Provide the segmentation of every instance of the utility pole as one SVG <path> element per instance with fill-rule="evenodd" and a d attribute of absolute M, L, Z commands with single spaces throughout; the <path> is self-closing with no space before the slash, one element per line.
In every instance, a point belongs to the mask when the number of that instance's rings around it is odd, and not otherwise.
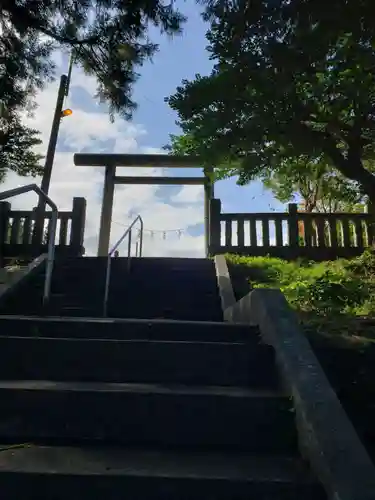
<path fill-rule="evenodd" d="M 71 55 L 69 66 L 69 70 L 68 75 L 63 74 L 60 78 L 60 82 L 55 109 L 47 151 L 41 184 L 41 190 L 48 195 L 52 173 L 52 169 L 54 161 L 55 154 L 59 131 L 61 119 L 65 116 L 72 114 L 72 110 L 63 110 L 64 101 L 66 96 L 68 95 L 73 61 L 73 57 Z M 43 237 L 45 204 L 45 200 L 40 196 L 36 210 L 36 215 L 32 241 L 33 245 L 38 246 Z"/>
<path fill-rule="evenodd" d="M 52 172 L 53 165 L 60 124 L 62 118 L 63 106 L 66 93 L 66 89 L 68 78 L 66 75 L 61 75 L 56 105 L 51 130 L 48 147 L 46 155 L 41 185 L 41 190 L 46 194 L 48 194 Z M 40 200 L 44 200 L 41 197 Z"/>

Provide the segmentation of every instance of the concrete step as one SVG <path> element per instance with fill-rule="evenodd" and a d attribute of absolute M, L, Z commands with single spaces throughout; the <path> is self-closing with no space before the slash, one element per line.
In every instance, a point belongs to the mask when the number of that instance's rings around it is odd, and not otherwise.
<path fill-rule="evenodd" d="M 142 286 L 139 282 L 132 282 L 125 287 L 116 287 L 111 285 L 109 289 L 111 299 L 115 300 L 117 297 L 121 299 L 145 302 L 145 300 L 159 302 L 167 304 L 171 302 L 188 304 L 195 303 L 202 301 L 216 305 L 219 300 L 220 303 L 220 296 L 217 289 L 213 289 L 203 288 L 198 286 L 186 287 L 182 284 L 179 286 L 175 284 L 169 287 L 163 285 L 151 287 Z"/>
<path fill-rule="evenodd" d="M 214 261 L 211 259 L 203 258 L 199 259 L 189 258 L 182 258 L 160 257 L 144 257 L 140 258 L 135 257 L 131 258 L 131 267 L 140 267 L 144 268 L 148 267 L 157 268 L 168 268 L 166 269 L 175 268 L 179 269 L 200 268 L 210 268 L 214 269 Z M 118 259 L 120 260 L 127 261 L 126 257 Z"/>
<path fill-rule="evenodd" d="M 46 500 L 92 500 L 93 498 L 113 500 L 169 500 L 247 500 L 251 498 L 259 500 L 301 500 L 324 500 L 326 497 L 320 486 L 316 483 L 303 463 L 293 457 L 266 457 L 226 454 L 161 452 L 153 450 L 135 450 L 127 449 L 35 446 L 10 448 L 0 444 L 0 481 L 2 496 L 8 500 L 32 500 L 39 498 Z"/>
<path fill-rule="evenodd" d="M 100 318 L 102 315 L 102 307 L 81 308 L 81 306 L 65 308 L 63 307 L 51 307 L 47 308 L 43 307 L 41 302 L 36 300 L 30 304 L 26 307 L 10 308 L 10 307 L 6 309 L 7 314 L 17 316 L 21 312 L 29 316 L 39 317 L 39 316 L 43 315 L 47 317 L 50 315 L 52 316 L 71 317 L 82 318 L 87 317 Z"/>
<path fill-rule="evenodd" d="M 209 283 L 216 284 L 216 275 L 214 269 L 202 269 L 198 268 L 182 269 L 166 269 L 155 267 L 144 267 L 136 268 L 132 266 L 129 270 L 127 266 L 118 266 L 112 263 L 110 269 L 111 281 L 119 281 L 133 279 L 141 280 L 143 284 L 152 283 L 160 284 L 163 282 L 169 283 L 177 280 L 183 280 L 187 283 L 196 283 L 205 284 Z M 84 276 L 88 274 L 94 274 L 102 280 L 104 280 L 106 271 L 106 266 L 55 265 L 53 272 L 53 279 L 59 280 L 77 275 Z"/>
<path fill-rule="evenodd" d="M 201 296 L 215 297 L 219 295 L 217 287 L 215 283 L 194 281 L 180 280 L 180 284 L 176 283 L 175 279 L 168 281 L 164 279 L 158 283 L 147 283 L 135 278 L 128 280 L 125 277 L 122 283 L 120 276 L 115 279 L 111 278 L 109 289 L 113 293 L 126 293 L 127 295 L 137 293 L 142 296 L 146 293 L 153 293 L 157 292 L 172 298 L 184 297 L 193 299 L 197 296 Z M 104 291 L 104 278 L 98 280 L 90 285 L 90 281 L 87 281 L 84 276 L 75 273 L 70 276 L 58 277 L 53 277 L 51 289 L 52 293 L 59 292 L 68 291 L 77 295 L 82 291 L 91 289 L 102 296 Z M 42 291 L 44 286 L 44 278 L 37 281 L 33 281 L 32 286 L 34 289 Z M 77 280 L 77 276 L 80 280 L 72 287 L 72 280 Z M 178 289 L 178 294 L 175 293 Z M 159 297 L 156 294 L 155 298 Z"/>
<path fill-rule="evenodd" d="M 240 388 L 172 386 L 150 384 L 70 383 L 47 381 L 0 381 L 1 410 L 0 415 L 0 442 L 58 440 L 80 442 L 88 441 L 161 448 L 200 449 L 243 451 L 258 453 L 288 453 L 296 451 L 297 443 L 294 416 L 289 399 L 274 392 L 256 392 Z"/>
<path fill-rule="evenodd" d="M 81 276 L 76 273 L 72 273 L 71 277 L 66 276 L 60 279 L 53 277 L 51 284 L 51 293 L 60 293 L 63 291 L 78 295 L 82 292 L 89 291 L 92 293 L 98 294 L 103 298 L 104 290 L 104 279 L 99 279 L 93 282 L 88 281 L 85 276 Z M 33 280 L 28 287 L 30 289 L 36 290 L 42 294 L 44 287 L 44 277 L 38 277 L 38 279 Z M 74 284 L 72 286 L 72 280 Z M 77 278 L 79 279 L 77 283 Z"/>
<path fill-rule="evenodd" d="M 0 380 L 37 380 L 111 382 L 168 383 L 198 385 L 239 386 L 257 388 L 277 388 L 278 379 L 274 362 L 274 350 L 268 346 L 258 345 L 255 349 L 244 343 L 150 341 L 146 340 L 59 339 L 53 338 L 33 337 L 0 336 Z"/>
<path fill-rule="evenodd" d="M 57 257 L 55 261 L 55 268 L 80 268 L 89 269 L 89 268 L 93 269 L 97 268 L 101 269 L 106 268 L 107 262 L 107 257 L 65 257 L 61 258 Z"/>
<path fill-rule="evenodd" d="M 128 305 L 138 305 L 144 308 L 153 306 L 159 308 L 167 308 L 171 309 L 172 307 L 190 309 L 194 307 L 198 307 L 202 308 L 207 307 L 217 309 L 220 304 L 220 298 L 218 294 L 210 292 L 201 293 L 195 296 L 183 292 L 177 295 L 171 291 L 167 292 L 163 290 L 155 290 L 155 294 L 149 294 L 146 290 L 144 295 L 140 290 L 131 294 L 128 292 L 119 294 L 110 289 L 109 299 L 110 303 L 124 307 Z M 104 293 L 103 290 L 89 290 L 89 288 L 81 288 L 71 291 L 66 288 L 59 288 L 55 287 L 52 291 L 51 296 L 51 300 L 57 305 L 69 304 L 70 302 L 75 303 L 89 304 L 93 300 L 97 303 L 103 304 Z"/>
<path fill-rule="evenodd" d="M 172 291 L 155 290 L 154 293 L 137 291 L 130 295 L 128 290 L 117 292 L 110 290 L 108 309 L 108 315 L 116 317 L 161 318 L 197 321 L 222 321 L 222 314 L 220 300 L 218 295 L 214 293 L 188 293 L 183 292 L 178 294 Z M 73 315 L 82 317 L 87 316 L 102 317 L 104 289 L 90 289 L 89 284 L 85 284 L 71 290 L 67 284 L 66 287 L 53 285 L 48 315 L 65 316 Z M 39 289 L 30 289 L 18 295 L 17 300 L 10 302 L 2 312 L 10 314 L 19 314 L 22 310 L 23 314 L 42 314 L 42 285 Z"/>
<path fill-rule="evenodd" d="M 172 305 L 190 307 L 198 306 L 201 304 L 217 308 L 221 305 L 218 290 L 206 290 L 194 288 L 194 290 L 187 290 L 181 287 L 176 294 L 176 286 L 166 289 L 161 287 L 152 289 L 133 284 L 125 287 L 120 286 L 116 288 L 111 285 L 109 289 L 109 300 L 114 303 L 120 303 L 123 305 L 134 303 L 145 306 L 152 304 L 158 305 L 158 307 L 166 305 L 171 307 Z M 72 300 L 84 302 L 89 302 L 91 298 L 102 303 L 104 296 L 104 285 L 90 287 L 89 283 L 83 283 L 74 287 L 66 283 L 52 283 L 51 292 L 51 299 L 57 301 Z M 23 296 L 27 293 L 37 294 L 41 296 L 45 285 L 41 282 L 40 285 L 31 287 L 28 291 L 24 291 Z"/>
<path fill-rule="evenodd" d="M 114 295 L 118 293 L 124 293 L 128 297 L 136 296 L 144 298 L 146 294 L 150 297 L 161 300 L 164 298 L 186 301 L 184 300 L 198 301 L 201 297 L 214 298 L 219 297 L 219 293 L 218 289 L 210 284 L 190 283 L 183 282 L 179 286 L 174 282 L 168 283 L 164 281 L 163 283 L 150 285 L 146 284 L 142 284 L 139 280 L 134 279 L 128 283 L 123 284 L 116 282 L 111 282 L 109 289 Z"/>
<path fill-rule="evenodd" d="M 126 259 L 112 259 L 111 266 L 112 271 L 109 294 L 109 305 L 110 315 L 117 317 L 164 318 L 184 320 L 213 321 L 222 321 L 222 314 L 213 262 L 208 260 L 190 262 L 190 259 L 136 259 L 132 260 L 132 268 L 129 276 Z M 95 259 L 77 258 L 75 259 L 57 259 L 52 276 L 52 295 L 49 310 L 44 312 L 41 306 L 44 283 L 44 273 L 37 274 L 17 292 L 16 296 L 8 298 L 0 309 L 4 313 L 37 315 L 41 314 L 82 317 L 87 316 L 101 316 L 104 288 L 106 259 Z"/>
<path fill-rule="evenodd" d="M 111 305 L 108 308 L 108 316 L 116 318 L 129 318 L 133 317 L 141 319 L 164 319 L 184 321 L 216 321 L 218 322 L 222 320 L 222 312 L 214 309 L 204 308 L 198 310 L 193 308 L 189 309 L 188 308 L 182 309 L 165 307 L 161 308 L 152 307 L 148 308 L 144 307 L 131 307 L 129 304 L 126 308 L 121 306 Z"/>
<path fill-rule="evenodd" d="M 186 281 L 186 283 L 205 283 L 210 282 L 214 284 L 216 283 L 216 275 L 214 271 L 209 270 L 209 271 L 198 269 L 191 270 L 191 269 L 182 270 L 176 269 L 149 269 L 151 270 L 141 268 L 137 269 L 131 268 L 129 273 L 125 272 L 123 274 L 131 279 L 139 278 L 145 283 L 158 283 L 162 279 L 166 281 L 167 283 L 174 280 L 179 279 Z M 116 270 L 113 268 L 114 280 L 117 277 Z M 154 279 L 155 276 L 159 279 Z"/>
<path fill-rule="evenodd" d="M 259 328 L 246 325 L 236 325 L 223 322 L 195 321 L 185 321 L 158 319 L 149 320 L 145 319 L 83 318 L 69 318 L 14 315 L 1 315 L 0 320 L 0 331 L 3 336 L 39 337 L 74 338 L 87 338 L 129 340 L 161 340 L 184 341 L 227 342 L 246 342 L 255 349 L 260 342 Z"/>
<path fill-rule="evenodd" d="M 132 256 L 130 259 L 132 267 L 145 267 L 176 268 L 180 269 L 181 268 L 214 268 L 214 264 L 213 260 L 205 258 L 200 259 L 190 258 L 153 257 L 141 257 L 141 258 Z M 70 267 L 75 266 L 84 266 L 88 267 L 93 266 L 106 266 L 107 261 L 107 257 L 87 257 L 69 257 L 57 258 L 56 261 L 57 265 Z M 128 259 L 126 255 L 120 257 L 111 259 L 111 266 L 127 267 Z"/>

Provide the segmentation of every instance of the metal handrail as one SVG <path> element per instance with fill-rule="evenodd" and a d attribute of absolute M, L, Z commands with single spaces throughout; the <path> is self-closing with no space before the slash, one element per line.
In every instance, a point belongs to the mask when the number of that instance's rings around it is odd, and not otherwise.
<path fill-rule="evenodd" d="M 139 214 L 133 221 L 130 225 L 125 231 L 121 237 L 117 242 L 111 249 L 108 254 L 107 259 L 105 284 L 103 304 L 103 317 L 107 317 L 107 308 L 109 292 L 109 288 L 111 267 L 111 260 L 112 256 L 116 251 L 125 238 L 129 235 L 128 246 L 128 269 L 130 268 L 131 238 L 132 233 L 132 229 L 137 222 L 140 221 L 139 247 L 139 257 L 142 257 L 143 239 L 143 231 L 144 227 L 142 218 Z M 138 255 L 138 246 L 136 252 Z"/>
<path fill-rule="evenodd" d="M 9 198 L 32 191 L 36 192 L 40 197 L 44 198 L 45 202 L 50 206 L 52 211 L 48 245 L 47 259 L 46 272 L 43 295 L 43 306 L 48 303 L 50 296 L 52 274 L 54 262 L 55 248 L 55 240 L 58 217 L 58 209 L 56 204 L 35 184 L 28 185 L 8 190 L 0 193 L 0 201 Z"/>

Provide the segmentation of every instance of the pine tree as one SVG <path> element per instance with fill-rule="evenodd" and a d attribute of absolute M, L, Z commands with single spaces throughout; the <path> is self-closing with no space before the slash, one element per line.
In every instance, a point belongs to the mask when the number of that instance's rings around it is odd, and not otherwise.
<path fill-rule="evenodd" d="M 4 181 L 8 170 L 13 171 L 22 176 L 29 175 L 35 176 L 42 174 L 42 168 L 40 162 L 42 156 L 35 152 L 34 147 L 41 143 L 38 131 L 25 126 L 21 122 L 19 113 L 14 110 L 10 113 L 3 112 L 0 118 L 0 182 Z"/>
<path fill-rule="evenodd" d="M 152 24 L 169 36 L 180 33 L 185 18 L 174 7 L 172 3 L 165 4 L 163 0 L 37 0 L 0 0 L 0 102 L 2 113 L 0 117 L 0 170 L 3 174 L 8 169 L 14 169 L 22 173 L 37 173 L 40 168 L 38 164 L 40 158 L 32 152 L 32 147 L 39 141 L 36 132 L 22 125 L 21 113 L 33 107 L 35 93 L 53 79 L 55 68 L 51 57 L 54 50 L 73 51 L 75 64 L 83 68 L 87 74 L 97 78 L 97 99 L 108 104 L 111 118 L 117 114 L 129 120 L 137 105 L 132 98 L 132 88 L 138 76 L 136 69 L 154 54 L 158 47 L 148 37 L 149 28 Z"/>

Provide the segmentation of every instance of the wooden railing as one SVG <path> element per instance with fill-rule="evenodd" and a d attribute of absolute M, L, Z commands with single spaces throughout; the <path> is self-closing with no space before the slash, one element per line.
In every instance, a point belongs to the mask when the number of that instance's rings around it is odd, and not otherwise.
<path fill-rule="evenodd" d="M 36 242 L 33 233 L 36 215 L 35 209 L 31 211 L 21 210 L 12 210 L 10 202 L 0 202 L 0 255 L 2 260 L 11 259 L 30 260 L 47 251 L 47 245 L 48 237 L 51 221 L 51 212 L 46 211 L 44 215 L 44 221 L 42 238 Z M 59 212 L 55 243 L 56 245 L 56 254 L 82 255 L 84 252 L 83 244 L 86 212 L 86 200 L 83 198 L 74 198 L 72 210 Z"/>
<path fill-rule="evenodd" d="M 304 257 L 316 260 L 330 260 L 340 257 L 347 258 L 359 255 L 368 247 L 372 246 L 375 235 L 373 225 L 373 216 L 368 213 L 298 213 L 296 204 L 290 204 L 288 212 L 282 213 L 241 213 L 237 214 L 221 213 L 221 204 L 219 199 L 211 199 L 210 204 L 210 230 L 209 253 L 213 255 L 223 253 L 234 253 L 242 255 L 263 256 L 268 255 L 288 259 Z"/>

